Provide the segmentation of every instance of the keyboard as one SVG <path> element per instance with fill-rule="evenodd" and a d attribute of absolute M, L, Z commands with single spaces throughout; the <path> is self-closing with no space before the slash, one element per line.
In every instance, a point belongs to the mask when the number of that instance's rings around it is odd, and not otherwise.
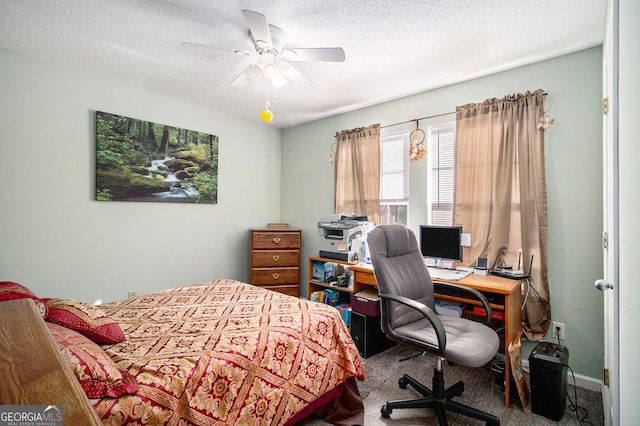
<path fill-rule="evenodd" d="M 447 281 L 457 281 L 469 275 L 472 272 L 460 270 L 445 269 L 430 267 L 427 268 L 432 279 L 437 279 Z"/>

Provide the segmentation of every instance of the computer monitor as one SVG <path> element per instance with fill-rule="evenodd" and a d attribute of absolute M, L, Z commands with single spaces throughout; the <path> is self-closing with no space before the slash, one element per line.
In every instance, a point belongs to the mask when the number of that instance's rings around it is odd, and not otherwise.
<path fill-rule="evenodd" d="M 448 226 L 420 225 L 420 249 L 423 257 L 460 262 L 462 261 L 462 247 L 461 243 L 462 233 L 462 226 Z"/>

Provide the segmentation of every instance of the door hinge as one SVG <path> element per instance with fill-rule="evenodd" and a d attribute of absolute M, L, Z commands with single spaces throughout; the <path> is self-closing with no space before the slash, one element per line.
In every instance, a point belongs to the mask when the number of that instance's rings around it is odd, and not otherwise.
<path fill-rule="evenodd" d="M 603 381 L 605 386 L 609 386 L 609 370 L 605 368 L 604 371 L 603 377 Z"/>
<path fill-rule="evenodd" d="M 604 97 L 602 101 L 602 114 L 607 116 L 609 108 L 608 101 L 608 97 Z"/>
<path fill-rule="evenodd" d="M 608 239 L 607 232 L 603 232 L 602 239 L 602 245 L 605 250 L 608 248 Z"/>

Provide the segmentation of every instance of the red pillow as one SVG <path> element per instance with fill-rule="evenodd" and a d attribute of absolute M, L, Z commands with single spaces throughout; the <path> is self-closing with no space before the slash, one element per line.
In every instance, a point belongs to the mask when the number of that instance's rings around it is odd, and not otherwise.
<path fill-rule="evenodd" d="M 34 300 L 35 305 L 42 316 L 46 318 L 47 310 L 47 305 L 27 288 L 18 283 L 7 281 L 2 281 L 0 284 L 0 301 L 14 300 L 26 298 L 30 298 Z"/>
<path fill-rule="evenodd" d="M 65 327 L 51 323 L 46 323 L 60 349 L 65 360 L 69 363 L 70 367 L 88 398 L 118 397 L 127 394 L 138 392 L 138 385 L 134 377 L 124 370 L 118 368 L 111 358 L 95 343 L 78 333 Z"/>
<path fill-rule="evenodd" d="M 125 339 L 122 330 L 119 325 L 105 314 L 102 310 L 95 306 L 87 303 L 78 301 L 53 298 L 55 299 L 45 299 L 48 309 L 48 313 L 44 320 L 55 323 L 76 331 L 82 334 L 97 343 L 113 344 L 121 342 Z"/>

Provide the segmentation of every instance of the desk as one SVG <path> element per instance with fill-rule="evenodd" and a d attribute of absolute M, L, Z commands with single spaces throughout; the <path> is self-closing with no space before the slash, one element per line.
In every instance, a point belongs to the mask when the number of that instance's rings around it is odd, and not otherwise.
<path fill-rule="evenodd" d="M 504 338 L 501 344 L 501 349 L 505 356 L 505 406 L 509 407 L 511 403 L 511 392 L 517 392 L 512 384 L 511 369 L 508 352 L 509 343 L 514 342 L 522 330 L 521 319 L 521 305 L 522 301 L 521 288 L 522 281 L 503 278 L 492 275 L 483 276 L 471 274 L 458 281 L 449 281 L 449 282 L 466 286 L 480 291 L 488 298 L 494 315 L 502 313 L 504 326 Z M 357 292 L 369 286 L 376 286 L 376 281 L 371 264 L 361 264 L 349 265 L 354 274 L 354 289 L 344 291 Z M 467 304 L 467 310 L 473 312 L 473 306 L 481 306 L 480 302 L 476 300 L 445 295 L 436 293 L 435 297 L 441 300 L 445 300 Z M 320 287 L 328 286 L 309 280 L 308 294 Z M 310 269 L 313 261 L 320 262 L 336 262 L 329 259 L 310 257 L 309 261 Z M 441 282 L 448 282 L 441 280 L 433 280 Z"/>

